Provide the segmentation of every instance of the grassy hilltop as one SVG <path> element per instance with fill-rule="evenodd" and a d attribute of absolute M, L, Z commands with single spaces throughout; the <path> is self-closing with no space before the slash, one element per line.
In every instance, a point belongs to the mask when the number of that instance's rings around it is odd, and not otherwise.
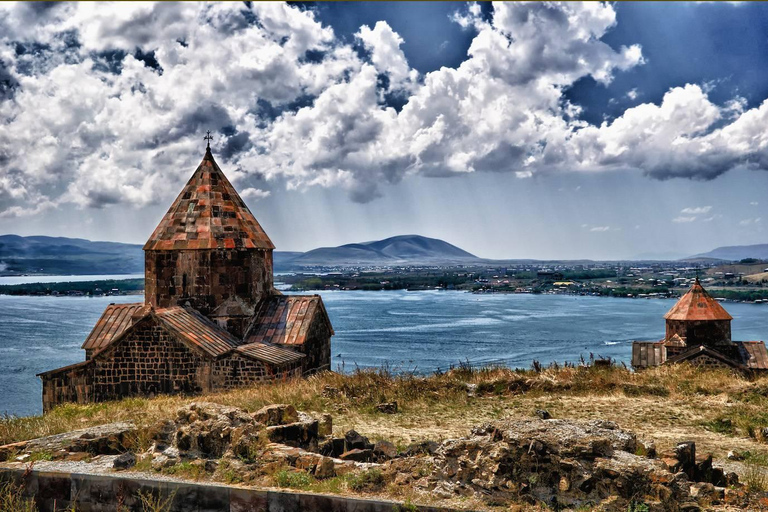
<path fill-rule="evenodd" d="M 768 490 L 764 467 L 768 468 L 768 409 L 768 377 L 746 378 L 728 371 L 701 370 L 687 366 L 663 367 L 636 373 L 621 367 L 584 367 L 552 367 L 538 370 L 482 369 L 458 368 L 445 373 L 422 377 L 406 374 L 394 374 L 386 370 L 361 371 L 348 375 L 329 372 L 311 377 L 198 397 L 162 396 L 153 399 L 135 398 L 114 402 L 84 405 L 66 404 L 43 416 L 17 418 L 7 417 L 0 420 L 0 444 L 13 442 L 121 420 L 131 420 L 144 427 L 172 417 L 178 408 L 192 401 L 201 399 L 254 411 L 267 404 L 287 403 L 301 410 L 332 413 L 334 420 L 334 434 L 354 429 L 372 440 L 385 439 L 401 446 L 417 441 L 429 440 L 438 441 L 467 435 L 470 428 L 484 422 L 506 417 L 529 418 L 539 409 L 547 409 L 554 418 L 611 420 L 626 430 L 634 431 L 640 439 L 654 441 L 660 453 L 683 441 L 695 441 L 698 453 L 713 452 L 716 461 L 734 465 L 725 458 L 730 450 L 739 452 L 745 458 L 732 469 L 741 473 L 742 480 L 753 491 Z M 287 479 L 279 472 L 272 485 L 330 492 L 349 492 L 360 494 L 360 490 L 340 484 L 330 488 L 325 484 Z M 377 404 L 396 400 L 400 406 L 397 414 L 383 414 L 376 409 Z M 390 489 L 378 489 L 377 494 L 398 498 L 407 498 Z"/>

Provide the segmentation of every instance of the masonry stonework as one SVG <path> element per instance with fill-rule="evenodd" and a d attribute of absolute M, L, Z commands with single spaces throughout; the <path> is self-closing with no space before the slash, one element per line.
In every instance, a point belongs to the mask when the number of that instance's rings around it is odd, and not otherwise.
<path fill-rule="evenodd" d="M 143 304 L 110 304 L 84 343 L 87 361 L 42 373 L 44 412 L 63 402 L 84 403 L 118 399 L 129 396 L 153 396 L 160 393 L 194 394 L 299 377 L 330 368 L 330 341 L 333 331 L 320 295 L 283 297 L 273 286 L 273 244 L 260 225 L 216 163 L 208 147 L 202 162 L 145 244 L 145 300 Z"/>
<path fill-rule="evenodd" d="M 675 334 L 686 340 L 686 344 L 693 346 L 702 344 L 714 346 L 730 344 L 731 338 L 731 324 L 729 320 L 670 320 L 666 320 L 666 338 L 671 339 Z"/>
<path fill-rule="evenodd" d="M 189 303 L 193 307 L 205 315 L 210 314 L 217 307 L 231 297 L 240 297 L 253 306 L 273 290 L 272 250 L 255 250 L 235 249 L 233 250 L 200 250 L 156 251 L 150 250 L 145 252 L 145 300 L 154 307 L 160 308 Z"/>

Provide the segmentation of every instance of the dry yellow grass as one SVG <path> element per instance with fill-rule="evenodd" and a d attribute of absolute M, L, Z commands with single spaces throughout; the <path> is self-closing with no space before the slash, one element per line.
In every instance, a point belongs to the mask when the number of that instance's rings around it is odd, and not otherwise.
<path fill-rule="evenodd" d="M 619 367 L 605 368 L 586 367 L 545 369 L 540 372 L 503 369 L 457 369 L 443 374 L 424 377 L 391 374 L 385 370 L 360 371 L 350 375 L 327 373 L 307 378 L 200 396 L 163 396 L 152 399 L 135 398 L 98 404 L 69 404 L 61 406 L 43 416 L 0 419 L 0 444 L 8 443 L 114 421 L 131 420 L 140 425 L 149 425 L 174 414 L 176 409 L 194 400 L 213 401 L 253 411 L 269 403 L 290 403 L 302 410 L 328 412 L 334 416 L 334 431 L 339 434 L 351 428 L 374 439 L 388 439 L 402 445 L 425 439 L 438 440 L 466 435 L 473 425 L 508 416 L 530 417 L 536 409 L 545 408 L 556 418 L 609 419 L 647 439 L 653 439 L 661 451 L 682 440 L 695 440 L 702 451 L 711 451 L 720 458 L 730 449 L 750 452 L 755 460 L 768 460 L 768 445 L 763 444 L 762 428 L 768 426 L 768 377 L 748 378 L 726 371 L 699 370 L 688 366 L 658 368 L 637 373 Z M 395 400 L 401 405 L 398 414 L 389 415 L 376 412 L 376 403 Z"/>

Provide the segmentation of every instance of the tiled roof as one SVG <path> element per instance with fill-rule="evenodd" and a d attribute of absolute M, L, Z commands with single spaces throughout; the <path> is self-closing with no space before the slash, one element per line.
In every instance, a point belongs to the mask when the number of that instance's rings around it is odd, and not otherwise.
<path fill-rule="evenodd" d="M 742 359 L 742 363 L 749 368 L 752 369 L 768 370 L 768 352 L 763 341 L 743 341 L 739 342 L 733 342 L 739 346 Z"/>
<path fill-rule="evenodd" d="M 159 224 L 144 246 L 144 250 L 175 250 L 188 249 L 243 248 L 274 249 L 274 245 L 236 191 L 215 162 L 208 148 L 203 160 Z"/>
<path fill-rule="evenodd" d="M 632 348 L 632 366 L 636 368 L 644 368 L 661 365 L 666 361 L 667 352 L 663 342 L 648 342 L 634 341 Z"/>
<path fill-rule="evenodd" d="M 248 343 L 237 348 L 236 352 L 240 353 L 248 357 L 275 365 L 281 366 L 285 364 L 296 363 L 300 362 L 305 357 L 305 355 L 286 348 L 262 343 Z"/>
<path fill-rule="evenodd" d="M 687 320 L 691 321 L 712 320 L 732 320 L 731 316 L 701 285 L 697 279 L 689 291 L 679 299 L 677 303 L 671 308 L 664 318 L 668 320 Z"/>
<path fill-rule="evenodd" d="M 198 347 L 207 353 L 215 357 L 222 355 L 238 346 L 239 341 L 231 334 L 192 309 L 178 306 L 174 307 L 164 308 L 153 310 L 156 316 L 166 329 L 189 343 Z"/>
<path fill-rule="evenodd" d="M 245 339 L 249 343 L 270 343 L 300 345 L 304 344 L 311 324 L 317 315 L 321 315 L 331 333 L 333 333 L 325 308 L 319 295 L 304 296 L 292 295 L 275 295 L 263 299 L 258 305 Z"/>
<path fill-rule="evenodd" d="M 132 316 L 144 307 L 144 303 L 130 303 L 126 304 L 110 304 L 106 309 L 86 339 L 81 348 L 88 350 L 98 350 L 107 345 L 113 339 L 121 334 L 133 323 Z"/>

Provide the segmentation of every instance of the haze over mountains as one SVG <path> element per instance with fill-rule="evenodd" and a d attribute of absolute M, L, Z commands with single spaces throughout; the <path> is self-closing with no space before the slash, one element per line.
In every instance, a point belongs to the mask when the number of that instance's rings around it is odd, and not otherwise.
<path fill-rule="evenodd" d="M 83 239 L 41 236 L 22 237 L 17 235 L 1 235 L 0 240 L 0 274 L 12 275 L 26 273 L 70 275 L 140 273 L 144 272 L 144 257 L 141 245 L 110 242 L 95 242 Z M 274 251 L 275 268 L 286 269 L 307 266 L 425 264 L 452 263 L 463 263 L 480 260 L 472 254 L 441 240 L 414 235 L 403 235 L 383 240 L 314 249 L 305 253 L 281 251 Z"/>
<path fill-rule="evenodd" d="M 139 273 L 144 272 L 144 257 L 141 245 L 110 242 L 97 242 L 81 239 L 63 237 L 3 235 L 0 238 L 0 274 L 38 273 L 42 274 L 61 275 L 114 274 Z"/>
<path fill-rule="evenodd" d="M 748 258 L 763 259 L 768 259 L 768 244 L 755 244 L 757 245 L 729 246 L 719 247 L 706 253 L 698 254 L 686 259 L 703 258 L 708 258 L 732 261 L 737 261 Z"/>
<path fill-rule="evenodd" d="M 100 242 L 64 237 L 0 235 L 0 275 L 37 274 L 62 275 L 80 275 L 144 273 L 144 257 L 141 245 L 110 242 Z M 393 266 L 455 264 L 474 264 L 514 262 L 536 262 L 531 259 L 502 260 L 494 261 L 480 258 L 456 246 L 442 240 L 416 235 L 403 235 L 375 241 L 347 244 L 336 247 L 324 247 L 305 252 L 274 251 L 275 270 L 287 270 L 318 266 L 326 267 L 341 266 Z M 688 257 L 683 260 L 713 259 L 735 261 L 747 258 L 768 259 L 768 244 L 720 247 L 708 252 Z M 644 260 L 657 258 L 637 258 Z"/>

